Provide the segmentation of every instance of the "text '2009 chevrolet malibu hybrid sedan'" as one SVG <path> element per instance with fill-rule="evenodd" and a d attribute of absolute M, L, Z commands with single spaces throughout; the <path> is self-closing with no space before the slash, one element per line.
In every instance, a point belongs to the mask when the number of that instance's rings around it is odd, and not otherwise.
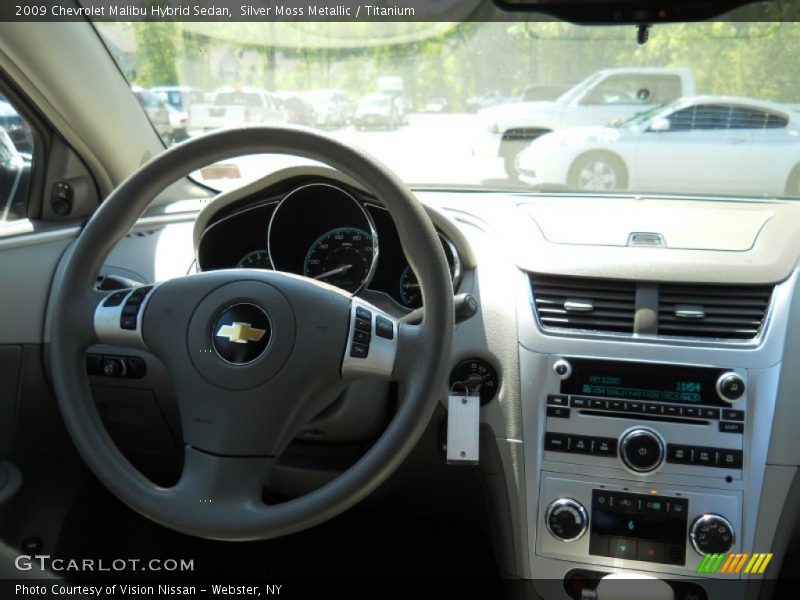
<path fill-rule="evenodd" d="M 694 600 L 791 598 L 800 555 L 800 402 L 800 281 L 800 5 L 796 2 L 621 2 L 533 1 L 403 2 L 390 6 L 252 3 L 176 4 L 63 0 L 0 10 L 0 597 L 395 597 Z"/>

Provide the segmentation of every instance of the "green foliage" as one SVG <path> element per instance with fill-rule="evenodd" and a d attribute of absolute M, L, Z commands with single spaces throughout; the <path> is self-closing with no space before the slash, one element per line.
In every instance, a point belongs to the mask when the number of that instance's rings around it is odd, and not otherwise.
<path fill-rule="evenodd" d="M 176 62 L 177 55 L 176 46 L 176 39 L 179 33 L 178 24 L 171 22 L 138 22 L 133 25 L 134 36 L 137 44 L 136 83 L 145 86 L 165 85 L 173 83 L 178 80 L 178 74 Z"/>
<path fill-rule="evenodd" d="M 800 102 L 800 25 L 795 23 L 703 23 L 654 26 L 648 44 L 636 45 L 634 27 L 583 27 L 562 23 L 330 23 L 308 22 L 274 23 L 165 23 L 145 22 L 134 23 L 136 82 L 144 86 L 179 83 L 210 90 L 226 84 L 254 85 L 270 89 L 299 90 L 338 86 L 358 96 L 374 90 L 379 76 L 390 75 L 403 77 L 407 91 L 418 105 L 434 97 L 445 97 L 455 109 L 462 108 L 466 98 L 495 88 L 508 95 L 517 94 L 528 84 L 573 84 L 600 68 L 619 66 L 666 66 L 691 68 L 697 77 L 699 93 L 739 95 L 794 102 Z"/>

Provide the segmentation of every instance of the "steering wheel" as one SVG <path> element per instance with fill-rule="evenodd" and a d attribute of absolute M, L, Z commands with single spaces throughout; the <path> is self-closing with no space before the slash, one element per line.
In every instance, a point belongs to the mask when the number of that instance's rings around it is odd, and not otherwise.
<path fill-rule="evenodd" d="M 369 494 L 397 468 L 418 440 L 443 392 L 453 330 L 453 295 L 446 258 L 428 214 L 401 180 L 374 159 L 322 134 L 288 127 L 255 127 L 220 131 L 190 140 L 163 152 L 136 171 L 105 200 L 85 226 L 61 266 L 50 302 L 52 381 L 66 427 L 84 460 L 103 484 L 130 507 L 154 521 L 187 534 L 218 540 L 262 540 L 303 530 L 339 514 Z M 425 306 L 425 318 L 418 326 L 402 322 L 338 288 L 289 273 L 236 269 L 194 274 L 111 294 L 94 290 L 97 274 L 113 247 L 130 229 L 160 191 L 179 178 L 210 163 L 236 156 L 259 153 L 289 154 L 326 163 L 356 180 L 383 202 L 392 217 L 409 262 L 418 277 Z M 94 406 L 84 366 L 86 348 L 97 343 L 148 350 L 164 364 L 172 379 L 180 411 L 185 452 L 182 476 L 172 488 L 158 487 L 133 467 L 112 442 Z M 266 505 L 261 496 L 272 466 L 298 432 L 337 397 L 351 379 L 363 376 L 378 377 L 400 382 L 400 405 L 388 427 L 357 463 L 317 490 L 280 504 Z"/>

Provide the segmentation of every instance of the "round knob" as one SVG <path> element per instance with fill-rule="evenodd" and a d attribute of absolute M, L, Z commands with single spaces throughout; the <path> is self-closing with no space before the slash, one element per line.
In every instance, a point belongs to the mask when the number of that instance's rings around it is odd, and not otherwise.
<path fill-rule="evenodd" d="M 638 472 L 648 472 L 657 468 L 662 462 L 664 455 L 664 446 L 660 437 L 650 430 L 644 429 L 634 429 L 623 436 L 620 443 L 620 454 L 623 461 L 631 470 Z"/>
<path fill-rule="evenodd" d="M 568 361 L 563 359 L 558 359 L 553 365 L 553 372 L 559 379 L 564 380 L 568 379 L 572 373 L 572 369 L 571 365 Z"/>
<path fill-rule="evenodd" d="M 704 514 L 694 520 L 690 528 L 690 541 L 695 551 L 702 555 L 710 553 L 724 553 L 729 551 L 735 543 L 735 533 L 732 524 L 722 516 L 715 514 Z"/>
<path fill-rule="evenodd" d="M 581 503 L 571 498 L 561 498 L 552 502 L 547 508 L 545 518 L 547 529 L 553 536 L 562 541 L 567 542 L 573 541 L 581 537 L 586 531 L 588 524 L 587 512 Z"/>
<path fill-rule="evenodd" d="M 740 399 L 743 395 L 745 391 L 745 382 L 741 376 L 734 372 L 726 372 L 719 376 L 716 385 L 716 390 L 720 398 L 726 402 L 733 403 Z"/>

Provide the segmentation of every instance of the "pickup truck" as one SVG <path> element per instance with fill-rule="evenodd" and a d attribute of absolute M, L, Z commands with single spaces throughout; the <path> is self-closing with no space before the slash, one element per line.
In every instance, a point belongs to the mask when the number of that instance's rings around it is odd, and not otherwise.
<path fill-rule="evenodd" d="M 227 87 L 217 90 L 212 104 L 197 104 L 190 107 L 190 131 L 194 134 L 221 128 L 268 123 L 286 123 L 288 119 L 287 112 L 275 98 L 266 90 L 255 87 L 247 86 L 243 87 Z"/>
<path fill-rule="evenodd" d="M 608 68 L 596 72 L 570 89 L 554 101 L 508 103 L 487 108 L 478 112 L 478 135 L 473 144 L 473 155 L 503 158 L 507 176 L 514 181 L 520 178 L 515 161 L 520 152 L 537 137 L 560 128 L 591 125 L 605 125 L 618 120 L 624 120 L 644 111 L 669 103 L 681 97 L 696 95 L 695 77 L 690 69 L 649 67 L 651 68 Z"/>

